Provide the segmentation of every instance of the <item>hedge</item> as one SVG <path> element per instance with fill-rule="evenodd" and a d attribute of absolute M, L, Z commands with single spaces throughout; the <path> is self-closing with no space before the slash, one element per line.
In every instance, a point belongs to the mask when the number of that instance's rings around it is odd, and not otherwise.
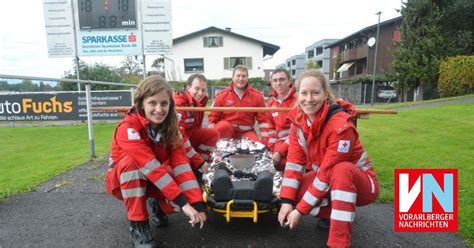
<path fill-rule="evenodd" d="M 474 92 L 474 56 L 457 56 L 455 57 L 450 57 L 444 60 L 440 65 L 439 77 L 438 86 L 439 93 L 441 97 L 457 96 L 461 95 L 470 94 Z"/>

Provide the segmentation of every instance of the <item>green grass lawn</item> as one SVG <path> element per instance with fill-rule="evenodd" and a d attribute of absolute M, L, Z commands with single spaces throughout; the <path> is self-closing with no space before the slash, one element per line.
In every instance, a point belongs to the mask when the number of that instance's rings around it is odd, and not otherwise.
<path fill-rule="evenodd" d="M 402 111 L 395 115 L 371 115 L 369 120 L 358 120 L 359 133 L 365 147 L 368 151 L 378 175 L 378 179 L 381 186 L 380 202 L 392 202 L 394 195 L 394 168 L 457 168 L 459 175 L 459 212 L 460 234 L 472 245 L 474 241 L 474 183 L 469 183 L 474 176 L 474 103 L 469 103 Z M 89 160 L 88 136 L 86 124 L 76 126 L 64 126 L 0 128 L 0 198 L 2 198 L 33 189 L 39 184 L 55 176 L 73 168 Z M 94 124 L 96 153 L 99 157 L 109 152 L 111 139 L 116 124 Z"/>
<path fill-rule="evenodd" d="M 365 147 L 368 151 L 377 173 L 381 188 L 380 202 L 392 202 L 394 197 L 394 168 L 457 168 L 459 179 L 459 232 L 470 244 L 474 243 L 474 185 L 471 181 L 474 177 L 474 103 L 464 104 L 447 105 L 441 107 L 425 108 L 399 112 L 397 115 L 371 115 L 368 120 L 359 120 L 358 125 L 359 134 Z"/>
<path fill-rule="evenodd" d="M 75 125 L 73 126 L 18 127 L 13 128 L 5 127 L 0 129 L 0 199 L 22 192 L 31 190 L 41 183 L 81 164 L 89 161 L 88 132 L 87 125 Z M 101 157 L 109 151 L 113 132 L 116 124 L 94 124 L 96 154 Z"/>

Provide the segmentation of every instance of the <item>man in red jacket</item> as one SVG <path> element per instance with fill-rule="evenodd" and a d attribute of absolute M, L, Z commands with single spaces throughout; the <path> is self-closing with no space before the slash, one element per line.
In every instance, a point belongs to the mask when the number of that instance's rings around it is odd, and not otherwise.
<path fill-rule="evenodd" d="M 272 148 L 274 141 L 275 132 L 271 125 L 268 115 L 263 112 L 211 112 L 209 115 L 209 126 L 217 129 L 221 138 L 235 138 L 239 139 L 244 137 L 264 143 L 267 147 Z M 248 78 L 248 70 L 245 66 L 239 65 L 234 68 L 232 78 L 232 82 L 223 90 L 217 95 L 213 103 L 213 107 L 265 107 L 263 94 L 249 85 Z M 255 120 L 259 123 L 259 128 L 261 133 L 262 139 L 260 140 L 254 129 Z"/>
<path fill-rule="evenodd" d="M 216 129 L 212 128 L 203 128 L 202 125 L 204 117 L 204 112 L 199 112 L 195 111 L 191 112 L 183 111 L 177 111 L 184 146 L 187 156 L 191 160 L 191 164 L 194 170 L 201 168 L 201 172 L 205 170 L 207 166 L 207 162 L 211 160 L 210 154 L 215 150 L 215 146 L 219 137 Z M 207 90 L 207 80 L 203 74 L 193 74 L 188 78 L 185 90 L 174 95 L 174 99 L 177 107 L 205 107 L 208 101 Z"/>
<path fill-rule="evenodd" d="M 290 80 L 289 74 L 287 70 L 282 68 L 280 68 L 273 71 L 271 78 L 272 92 L 271 90 L 266 106 L 280 108 L 291 108 L 295 106 L 297 100 L 297 96 L 294 85 Z M 285 167 L 288 150 L 289 141 L 288 139 L 290 131 L 291 121 L 287 119 L 288 113 L 284 112 L 275 112 L 269 113 L 269 117 L 273 123 L 276 131 L 276 141 L 273 148 L 273 153 L 272 157 L 275 167 L 279 171 L 283 171 Z"/>

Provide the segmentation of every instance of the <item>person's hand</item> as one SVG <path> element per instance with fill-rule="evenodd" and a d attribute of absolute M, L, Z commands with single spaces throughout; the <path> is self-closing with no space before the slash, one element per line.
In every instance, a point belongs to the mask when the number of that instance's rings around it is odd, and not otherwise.
<path fill-rule="evenodd" d="M 209 168 L 209 164 L 206 162 L 205 161 L 199 169 L 199 171 L 203 174 L 205 174 L 207 171 L 208 166 Z"/>
<path fill-rule="evenodd" d="M 203 222 L 203 223 L 207 220 L 207 216 L 205 212 L 199 212 L 200 218 Z M 202 226 L 201 227 L 202 229 Z"/>
<path fill-rule="evenodd" d="M 300 220 L 302 216 L 302 214 L 296 209 L 294 209 L 288 216 L 288 220 L 287 222 L 290 229 L 291 230 L 296 227 Z"/>
<path fill-rule="evenodd" d="M 278 216 L 278 221 L 283 228 L 286 223 L 287 216 L 288 216 L 293 209 L 292 205 L 288 203 L 282 203 L 280 209 Z"/>
<path fill-rule="evenodd" d="M 272 155 L 273 164 L 276 165 L 278 165 L 279 161 L 280 163 L 281 158 L 281 154 L 278 152 L 274 152 Z"/>
<path fill-rule="evenodd" d="M 200 228 L 202 228 L 205 220 L 202 219 L 200 213 L 198 213 L 189 203 L 185 203 L 187 204 L 183 206 L 182 209 L 185 215 L 189 217 L 189 223 L 190 223 L 193 228 L 195 224 L 200 223 Z"/>

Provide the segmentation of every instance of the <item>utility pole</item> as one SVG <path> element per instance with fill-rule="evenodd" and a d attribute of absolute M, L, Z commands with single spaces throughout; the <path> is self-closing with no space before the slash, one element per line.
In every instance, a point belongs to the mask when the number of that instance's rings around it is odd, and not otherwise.
<path fill-rule="evenodd" d="M 376 66 L 377 64 L 377 57 L 378 49 L 379 37 L 380 19 L 381 13 L 380 11 L 375 14 L 378 15 L 378 20 L 376 36 L 375 52 L 374 57 L 373 76 L 372 86 L 371 103 L 372 107 L 374 105 L 375 87 Z"/>

